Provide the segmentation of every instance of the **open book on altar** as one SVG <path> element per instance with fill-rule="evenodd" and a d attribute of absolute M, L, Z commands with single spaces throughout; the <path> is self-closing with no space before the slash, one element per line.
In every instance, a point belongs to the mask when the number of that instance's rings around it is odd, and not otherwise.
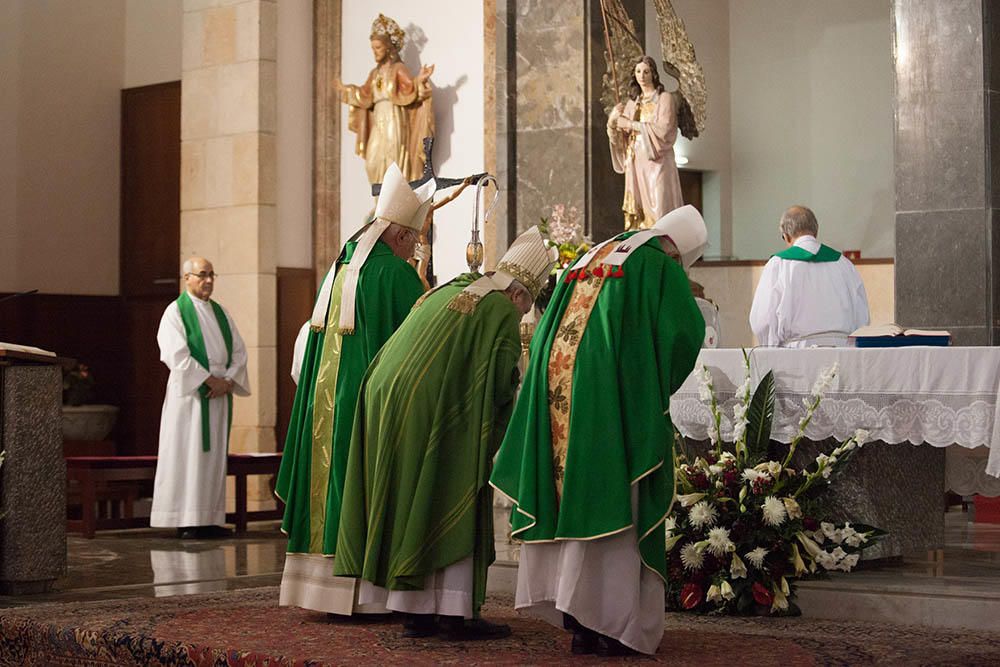
<path fill-rule="evenodd" d="M 0 342 L 0 350 L 1 350 L 46 356 L 57 357 L 56 353 L 54 352 L 31 346 L 10 343 Z"/>
<path fill-rule="evenodd" d="M 855 347 L 893 347 L 916 346 L 950 346 L 951 335 L 949 331 L 939 330 L 906 329 L 896 324 L 862 326 L 851 334 L 850 339 Z"/>

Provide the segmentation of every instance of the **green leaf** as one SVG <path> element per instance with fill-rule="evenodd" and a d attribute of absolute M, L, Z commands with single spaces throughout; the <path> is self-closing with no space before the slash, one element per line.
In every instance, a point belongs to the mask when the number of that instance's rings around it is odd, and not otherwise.
<path fill-rule="evenodd" d="M 747 454 L 751 465 L 766 459 L 774 415 L 775 403 L 775 384 L 773 371 L 768 371 L 756 388 L 751 399 L 748 410 L 748 421 L 746 434 Z"/>

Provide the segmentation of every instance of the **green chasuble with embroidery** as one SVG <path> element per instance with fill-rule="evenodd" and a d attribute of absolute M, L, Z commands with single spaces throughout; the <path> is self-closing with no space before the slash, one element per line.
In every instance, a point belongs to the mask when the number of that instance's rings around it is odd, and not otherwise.
<path fill-rule="evenodd" d="M 356 304 L 356 327 L 354 335 L 343 335 L 338 332 L 342 286 L 346 271 L 340 270 L 350 262 L 357 243 L 349 242 L 339 258 L 324 330 L 309 332 L 275 492 L 286 504 L 282 525 L 289 538 L 287 552 L 335 555 L 345 469 L 359 387 L 368 365 L 406 316 L 423 291 L 422 283 L 412 266 L 392 253 L 388 245 L 380 241 L 374 247 L 360 272 Z"/>
<path fill-rule="evenodd" d="M 595 539 L 619 533 L 633 525 L 632 486 L 637 486 L 638 503 L 636 523 L 640 554 L 645 565 L 666 578 L 664 521 L 674 497 L 673 460 L 673 429 L 668 412 L 670 395 L 679 388 L 695 364 L 704 335 L 704 323 L 681 265 L 666 255 L 655 238 L 635 250 L 622 267 L 624 275 L 560 282 L 531 342 L 529 365 L 518 401 L 494 467 L 491 484 L 515 502 L 511 517 L 513 535 L 530 543 L 561 539 Z M 562 425 L 556 417 L 560 409 L 566 414 Z M 597 268 L 601 253 L 588 266 Z M 589 296 L 573 298 L 577 289 Z M 590 313 L 581 324 L 580 312 Z M 559 386 L 550 386 L 550 376 Z"/>
<path fill-rule="evenodd" d="M 818 251 L 814 254 L 799 246 L 793 245 L 774 255 L 782 259 L 797 261 L 813 262 L 820 263 L 837 261 L 841 256 L 840 252 L 826 245 L 820 244 Z"/>
<path fill-rule="evenodd" d="M 494 559 L 491 488 L 487 487 L 491 463 L 511 412 L 517 380 L 516 365 L 520 355 L 519 312 L 504 293 L 492 292 L 481 299 L 472 313 L 466 315 L 446 307 L 453 298 L 479 275 L 466 273 L 431 294 L 415 308 L 372 363 L 361 390 L 349 457 L 334 574 L 359 577 L 392 590 L 423 590 L 425 576 L 473 555 L 473 610 L 477 614 L 485 596 L 486 570 Z"/>

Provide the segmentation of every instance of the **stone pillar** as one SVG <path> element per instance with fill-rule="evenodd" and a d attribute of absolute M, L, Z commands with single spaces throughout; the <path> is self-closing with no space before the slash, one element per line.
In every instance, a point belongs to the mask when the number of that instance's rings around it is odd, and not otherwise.
<path fill-rule="evenodd" d="M 605 128 L 607 119 L 600 102 L 602 77 L 605 67 L 603 27 L 599 0 L 582 3 L 569 0 L 497 0 L 493 14 L 496 18 L 496 164 L 502 185 L 510 193 L 505 202 L 509 213 L 509 239 L 538 222 L 556 202 L 577 207 L 586 217 L 588 230 L 596 240 L 605 238 L 623 230 L 621 204 L 624 188 L 623 176 L 613 172 Z M 643 0 L 624 0 L 623 4 L 634 21 L 640 38 L 645 36 L 645 16 Z"/>
<path fill-rule="evenodd" d="M 230 452 L 275 452 L 276 392 L 276 153 L 275 149 L 277 4 L 272 0 L 184 0 L 181 147 L 181 257 L 197 254 L 211 258 L 219 275 L 214 297 L 229 309 L 247 346 L 252 397 L 235 399 Z M 270 501 L 270 491 L 251 478 L 249 505 L 253 510 Z"/>
<path fill-rule="evenodd" d="M 948 328 L 956 345 L 997 345 L 1000 283 L 1000 237 L 995 233 L 1000 196 L 1000 168 L 992 159 L 1000 156 L 1000 91 L 1000 34 L 996 25 L 1000 12 L 1000 0 L 893 0 L 893 56 L 895 83 L 896 280 L 895 284 L 896 321 L 908 327 Z"/>

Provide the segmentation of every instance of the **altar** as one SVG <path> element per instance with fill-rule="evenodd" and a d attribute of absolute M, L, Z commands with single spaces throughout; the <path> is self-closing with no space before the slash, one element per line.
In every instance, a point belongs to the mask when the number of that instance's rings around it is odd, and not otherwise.
<path fill-rule="evenodd" d="M 839 363 L 839 372 L 805 431 L 811 455 L 833 448 L 823 445 L 831 440 L 843 441 L 860 428 L 870 432 L 870 441 L 853 460 L 845 474 L 831 490 L 835 500 L 853 519 L 886 529 L 891 533 L 884 543 L 866 553 L 866 557 L 895 556 L 905 552 L 939 548 L 943 537 L 943 495 L 950 488 L 963 493 L 1000 494 L 1000 420 L 997 415 L 1000 380 L 1000 349 L 988 347 L 913 347 L 886 349 L 827 348 L 801 349 L 756 348 L 750 351 L 752 386 L 773 369 L 776 383 L 776 406 L 771 440 L 783 443 L 792 441 L 805 410 L 803 403 L 821 370 Z M 710 370 L 723 413 L 722 438 L 731 439 L 735 391 L 744 378 L 743 353 L 740 349 L 703 350 L 698 361 Z M 671 399 L 670 411 L 675 427 L 689 440 L 707 440 L 710 421 L 709 408 L 699 399 L 697 379 L 692 374 Z"/>

